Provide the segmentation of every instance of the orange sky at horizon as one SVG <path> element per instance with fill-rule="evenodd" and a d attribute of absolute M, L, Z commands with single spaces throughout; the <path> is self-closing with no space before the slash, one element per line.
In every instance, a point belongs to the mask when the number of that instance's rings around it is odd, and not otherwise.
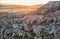
<path fill-rule="evenodd" d="M 10 5 L 8 4 L 15 5 L 29 5 L 27 6 L 32 5 L 43 4 L 45 4 L 50 1 L 60 1 L 58 0 L 0 0 L 0 3 L 3 4 Z"/>

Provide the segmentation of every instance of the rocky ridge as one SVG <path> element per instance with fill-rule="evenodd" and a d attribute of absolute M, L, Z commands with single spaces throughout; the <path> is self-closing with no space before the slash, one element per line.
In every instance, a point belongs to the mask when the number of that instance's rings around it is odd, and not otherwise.
<path fill-rule="evenodd" d="M 60 4 L 59 6 L 60 2 L 60 1 L 50 1 L 50 2 L 46 4 L 40 8 L 38 9 L 36 13 L 38 14 L 34 15 L 25 15 L 21 13 L 14 13 L 10 12 L 12 13 L 8 12 L 0 12 L 0 39 L 60 39 L 60 16 L 59 18 L 60 10 L 59 12 L 60 8 Z"/>

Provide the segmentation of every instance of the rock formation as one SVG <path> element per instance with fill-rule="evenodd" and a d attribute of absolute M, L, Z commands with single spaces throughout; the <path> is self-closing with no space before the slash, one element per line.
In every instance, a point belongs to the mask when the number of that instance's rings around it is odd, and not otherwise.
<path fill-rule="evenodd" d="M 24 14 L 19 12 L 15 13 L 9 12 L 0 12 L 0 39 L 60 39 L 60 1 L 50 1 L 50 2 L 46 4 L 40 8 L 36 11 L 37 14 L 35 15 L 24 15 Z M 39 13 L 40 14 L 38 14 L 38 13 Z"/>

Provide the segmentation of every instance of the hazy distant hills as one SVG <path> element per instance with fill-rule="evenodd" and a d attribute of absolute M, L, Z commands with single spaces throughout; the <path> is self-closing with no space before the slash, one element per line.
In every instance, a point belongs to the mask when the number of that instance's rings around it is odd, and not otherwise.
<path fill-rule="evenodd" d="M 6 5 L 0 4 L 0 12 L 24 12 L 28 11 L 26 12 L 34 11 L 38 8 L 42 6 L 43 5 L 39 5 L 29 6 L 17 5 Z"/>
<path fill-rule="evenodd" d="M 55 12 L 55 11 L 60 9 L 60 1 L 51 1 L 46 4 L 45 5 L 43 4 L 31 6 L 27 6 L 19 5 L 8 5 L 0 4 L 0 12 L 20 12 L 27 13 L 31 13 L 35 14 L 33 13 L 40 14 L 45 14 Z"/>
<path fill-rule="evenodd" d="M 50 14 L 55 12 L 56 11 L 60 10 L 60 1 L 51 1 L 46 4 L 41 4 L 32 6 L 28 6 L 18 5 L 8 5 L 0 4 L 0 12 L 19 12 L 22 13 L 20 12 L 25 13 L 30 14 L 28 13 L 33 14 L 48 14 L 49 13 Z"/>

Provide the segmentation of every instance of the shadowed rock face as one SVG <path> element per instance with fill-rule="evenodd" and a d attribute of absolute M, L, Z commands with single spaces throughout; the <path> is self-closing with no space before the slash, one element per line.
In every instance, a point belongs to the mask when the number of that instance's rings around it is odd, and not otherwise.
<path fill-rule="evenodd" d="M 49 2 L 41 7 L 42 8 L 38 8 L 37 12 L 42 14 L 51 13 L 55 11 L 60 9 L 60 1 L 51 1 Z"/>
<path fill-rule="evenodd" d="M 58 8 L 56 9 L 60 8 L 60 4 L 59 6 L 60 2 L 60 1 L 51 1 L 49 2 L 45 5 L 44 5 L 43 9 L 44 7 L 47 8 Z"/>
<path fill-rule="evenodd" d="M 25 15 L 19 12 L 19 13 L 5 12 L 1 12 L 0 15 L 0 38 L 3 39 L 3 38 L 6 39 L 60 39 L 60 21 L 59 23 L 60 19 L 56 19 L 59 18 L 60 16 L 59 17 L 60 13 L 60 2 L 58 1 L 50 1 L 50 2 L 46 4 L 40 8 L 38 10 L 36 13 L 39 11 L 39 13 L 43 13 L 45 15 L 40 15 L 42 14 L 38 15 L 39 14 L 34 15 Z M 47 13 L 49 14 L 46 14 Z M 47 16 L 46 17 L 46 15 L 47 15 Z M 56 18 L 56 17 L 57 17 L 58 18 Z"/>
<path fill-rule="evenodd" d="M 43 18 L 45 17 L 41 15 L 34 15 L 32 16 L 31 14 L 30 16 L 26 16 L 23 18 L 22 19 L 23 23 L 27 23 L 27 24 L 31 23 L 29 24 L 34 24 L 35 23 L 36 24 L 44 20 Z"/>

